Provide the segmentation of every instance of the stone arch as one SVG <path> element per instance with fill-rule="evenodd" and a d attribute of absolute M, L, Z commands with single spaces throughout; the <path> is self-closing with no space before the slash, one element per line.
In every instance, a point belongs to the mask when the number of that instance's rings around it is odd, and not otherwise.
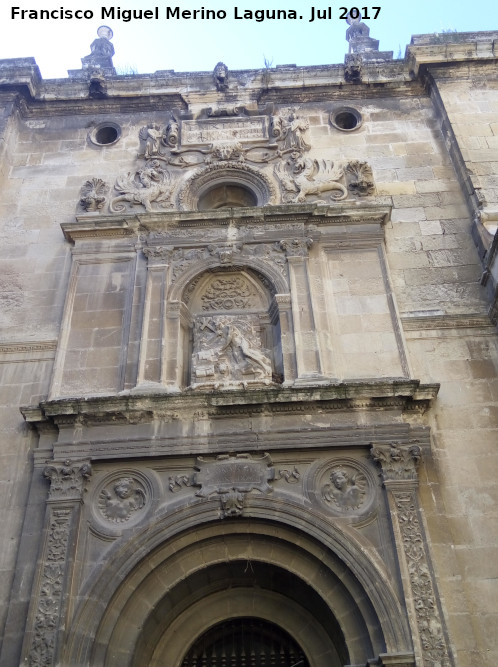
<path fill-rule="evenodd" d="M 269 263 L 255 257 L 242 257 L 240 258 L 235 258 L 231 264 L 226 266 L 231 269 L 235 268 L 252 270 L 260 274 L 269 283 L 271 291 L 276 294 L 286 294 L 289 290 L 289 286 L 285 277 Z M 218 258 L 214 256 L 200 260 L 194 265 L 185 270 L 172 286 L 169 293 L 169 300 L 174 301 L 182 301 L 184 293 L 188 286 L 194 282 L 200 276 L 205 272 L 223 268 Z"/>
<path fill-rule="evenodd" d="M 276 189 L 274 183 L 267 175 L 244 162 L 232 160 L 223 160 L 202 166 L 191 175 L 178 193 L 178 207 L 182 210 L 199 210 L 199 203 L 209 190 L 225 185 L 243 189 L 250 193 L 251 205 L 262 206 L 276 204 Z"/>
<path fill-rule="evenodd" d="M 61 663 L 79 667 L 93 665 L 131 667 L 166 664 L 170 667 L 179 667 L 182 651 L 212 623 L 222 619 L 251 614 L 264 618 L 281 609 L 276 621 L 288 632 L 295 632 L 313 667 L 343 667 L 345 656 L 349 663 L 363 664 L 381 653 L 405 653 L 411 650 L 407 620 L 387 572 L 351 534 L 319 513 L 289 501 L 284 503 L 254 496 L 247 503 L 244 518 L 219 521 L 218 501 L 204 500 L 159 518 L 151 524 L 130 534 L 126 543 L 113 547 L 100 572 L 85 584 L 80 594 L 80 602 L 65 642 Z M 329 662 L 325 662 L 314 652 L 311 644 L 294 624 L 298 614 L 316 626 L 316 638 Z M 176 619 L 183 619 L 189 636 L 183 647 L 172 639 Z M 241 575 L 252 567 L 257 576 L 255 582 Z M 270 575 L 281 583 L 267 586 Z M 306 590 L 310 596 L 311 605 L 305 606 Z"/>

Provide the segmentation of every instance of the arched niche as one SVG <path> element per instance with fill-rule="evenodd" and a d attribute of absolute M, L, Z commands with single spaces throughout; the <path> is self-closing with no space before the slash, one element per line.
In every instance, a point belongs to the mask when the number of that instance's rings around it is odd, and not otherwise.
<path fill-rule="evenodd" d="M 311 667 L 342 667 L 347 664 L 365 664 L 379 655 L 409 652 L 411 648 L 406 614 L 381 563 L 370 558 L 367 550 L 350 535 L 315 513 L 305 521 L 303 508 L 291 504 L 270 508 L 267 500 L 250 502 L 245 518 L 219 522 L 216 501 L 204 501 L 164 517 L 129 536 L 125 544 L 116 546 L 80 592 L 80 602 L 68 631 L 61 662 L 72 666 L 133 667 L 181 667 L 183 659 L 196 639 L 219 622 L 250 616 L 273 622 L 297 640 Z"/>
<path fill-rule="evenodd" d="M 266 386 L 283 380 L 283 368 L 279 314 L 274 302 L 275 288 L 272 282 L 258 270 L 245 266 L 221 266 L 217 265 L 197 274 L 185 285 L 181 295 L 182 315 L 180 322 L 184 364 L 182 385 L 197 389 L 233 388 Z"/>

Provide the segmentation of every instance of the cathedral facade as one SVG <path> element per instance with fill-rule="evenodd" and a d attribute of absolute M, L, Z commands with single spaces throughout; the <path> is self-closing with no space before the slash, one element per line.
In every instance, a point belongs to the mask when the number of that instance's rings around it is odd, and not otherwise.
<path fill-rule="evenodd" d="M 2 522 L 0 624 L 3 629 L 0 664 L 65 667 L 367 667 L 478 667 L 496 664 L 498 365 L 496 326 L 498 317 L 498 117 L 497 32 L 415 35 L 402 61 L 381 50 L 362 21 L 350 21 L 345 64 L 233 71 L 223 62 L 204 72 L 117 76 L 113 66 L 112 31 L 103 25 L 80 70 L 71 70 L 67 79 L 43 80 L 33 58 L 0 61 L 1 153 L 0 261 Z"/>

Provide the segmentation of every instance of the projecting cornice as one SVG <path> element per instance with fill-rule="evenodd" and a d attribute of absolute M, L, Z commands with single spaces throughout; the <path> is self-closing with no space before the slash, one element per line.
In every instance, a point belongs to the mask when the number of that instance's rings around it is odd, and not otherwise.
<path fill-rule="evenodd" d="M 231 414 L 282 413 L 300 413 L 311 407 L 324 411 L 335 410 L 377 409 L 414 410 L 425 411 L 436 397 L 439 389 L 439 383 L 423 384 L 418 380 L 386 379 L 310 385 L 300 387 L 264 388 L 249 391 L 243 390 L 187 391 L 175 394 L 161 392 L 157 385 L 146 391 L 138 389 L 117 395 L 82 398 L 63 398 L 44 402 L 37 406 L 21 408 L 21 411 L 26 421 L 35 425 L 49 421 L 58 424 L 84 420 L 88 422 L 111 423 L 135 423 L 169 419 L 173 415 L 183 414 L 187 415 L 204 411 L 209 418 Z"/>
<path fill-rule="evenodd" d="M 224 229 L 229 226 L 251 228 L 285 225 L 291 223 L 302 223 L 319 227 L 332 226 L 335 234 L 342 234 L 348 237 L 352 234 L 372 234 L 375 228 L 380 229 L 390 218 L 391 206 L 346 202 L 328 205 L 306 204 L 298 204 L 258 207 L 226 209 L 215 211 L 158 212 L 136 215 L 108 215 L 94 214 L 78 216 L 75 222 L 62 223 L 61 227 L 65 237 L 71 243 L 81 240 L 135 237 L 144 232 L 162 232 L 174 238 L 176 233 L 182 234 L 183 229 L 206 227 Z"/>

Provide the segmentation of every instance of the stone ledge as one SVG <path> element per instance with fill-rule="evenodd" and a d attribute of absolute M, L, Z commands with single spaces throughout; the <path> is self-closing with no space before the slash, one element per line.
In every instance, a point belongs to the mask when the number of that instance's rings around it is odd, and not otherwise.
<path fill-rule="evenodd" d="M 324 410 L 387 409 L 409 410 L 418 409 L 424 411 L 436 397 L 440 384 L 422 384 L 417 380 L 396 379 L 380 381 L 361 381 L 313 385 L 304 388 L 278 387 L 249 390 L 217 390 L 208 392 L 187 390 L 181 393 L 170 393 L 158 391 L 140 394 L 127 392 L 119 395 L 62 398 L 44 402 L 38 406 L 20 408 L 27 422 L 34 423 L 42 421 L 64 419 L 78 416 L 97 417 L 99 421 L 121 421 L 126 422 L 164 420 L 179 411 L 186 415 L 203 410 L 210 416 L 214 417 L 226 410 L 241 409 L 253 412 L 263 411 L 270 413 L 274 411 L 302 412 L 304 407 L 311 404 Z"/>

